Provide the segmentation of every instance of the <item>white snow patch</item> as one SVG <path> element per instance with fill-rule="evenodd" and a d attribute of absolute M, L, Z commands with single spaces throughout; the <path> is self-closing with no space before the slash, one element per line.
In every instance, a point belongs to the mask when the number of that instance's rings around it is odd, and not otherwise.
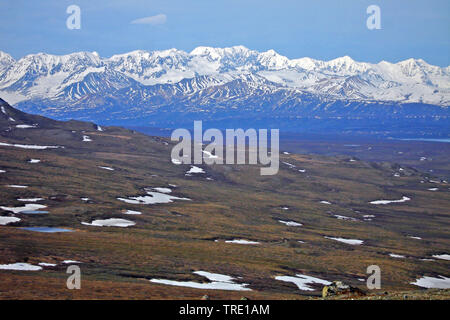
<path fill-rule="evenodd" d="M 21 125 L 16 125 L 16 128 L 26 129 L 29 128 L 36 128 L 36 125 L 31 125 L 23 124 L 19 124 Z"/>
<path fill-rule="evenodd" d="M 200 289 L 224 290 L 243 291 L 251 291 L 251 289 L 247 288 L 248 284 L 242 284 L 234 283 L 234 278 L 226 275 L 211 273 L 204 271 L 197 271 L 192 273 L 202 276 L 206 278 L 212 282 L 206 283 L 200 283 L 192 281 L 179 281 L 160 279 L 151 279 L 150 282 L 154 283 L 185 287 Z"/>
<path fill-rule="evenodd" d="M 89 136 L 85 135 L 83 135 L 83 140 L 81 141 L 86 142 L 91 142 L 92 140 Z"/>
<path fill-rule="evenodd" d="M 432 191 L 437 191 L 440 189 L 436 188 L 430 188 L 427 190 Z"/>
<path fill-rule="evenodd" d="M 408 236 L 408 238 L 419 240 L 423 239 L 422 238 L 417 236 Z"/>
<path fill-rule="evenodd" d="M 110 227 L 127 227 L 135 225 L 136 223 L 132 221 L 124 219 L 110 218 L 111 219 L 95 220 L 90 223 L 82 222 L 83 225 L 96 226 L 105 227 L 103 226 Z"/>
<path fill-rule="evenodd" d="M 296 166 L 290 163 L 286 162 L 281 162 L 291 168 L 295 168 Z"/>
<path fill-rule="evenodd" d="M 393 203 L 400 203 L 405 202 L 411 200 L 409 197 L 403 196 L 402 199 L 398 200 L 381 200 L 371 201 L 370 204 L 381 205 L 383 205 Z"/>
<path fill-rule="evenodd" d="M 12 144 L 0 142 L 0 146 L 9 146 L 19 148 L 28 149 L 41 150 L 48 149 L 65 148 L 62 146 L 50 146 L 32 145 L 13 144 Z"/>
<path fill-rule="evenodd" d="M 406 258 L 404 257 L 406 256 L 397 254 L 391 253 L 390 253 L 389 256 L 395 258 Z"/>
<path fill-rule="evenodd" d="M 327 201 L 320 201 L 321 204 L 324 204 L 331 205 L 331 203 Z"/>
<path fill-rule="evenodd" d="M 32 211 L 44 208 L 48 207 L 47 206 L 38 204 L 25 204 L 24 206 L 20 207 L 8 207 L 0 206 L 0 209 L 2 209 L 6 211 L 10 211 L 15 213 L 19 213 L 23 211 Z"/>
<path fill-rule="evenodd" d="M 42 262 L 37 264 L 40 266 L 47 267 L 53 267 L 57 265 L 57 264 L 50 263 L 46 263 Z"/>
<path fill-rule="evenodd" d="M 0 225 L 6 225 L 8 224 L 17 222 L 21 220 L 21 219 L 16 217 L 0 216 Z"/>
<path fill-rule="evenodd" d="M 128 210 L 124 212 L 124 214 L 131 215 L 140 215 L 143 213 L 139 211 Z"/>
<path fill-rule="evenodd" d="M 445 276 L 431 277 L 425 276 L 421 278 L 416 280 L 415 282 L 411 282 L 411 284 L 422 287 L 427 288 L 445 289 L 449 289 L 450 287 L 450 278 L 444 277 Z"/>
<path fill-rule="evenodd" d="M 260 244 L 259 242 L 246 240 L 244 239 L 235 239 L 233 240 L 228 240 L 224 241 L 227 243 L 240 244 L 251 245 L 255 245 Z"/>
<path fill-rule="evenodd" d="M 115 169 L 114 168 L 102 166 L 98 166 L 99 168 L 110 171 L 114 171 Z"/>
<path fill-rule="evenodd" d="M 325 236 L 325 238 L 333 240 L 344 243 L 352 245 L 359 245 L 363 244 L 363 240 L 353 239 L 348 239 L 336 237 L 331 237 Z"/>
<path fill-rule="evenodd" d="M 300 274 L 296 274 L 296 276 L 295 277 L 291 276 L 278 276 L 274 278 L 277 280 L 287 282 L 291 282 L 295 284 L 300 290 L 307 291 L 314 291 L 315 289 L 307 285 L 312 284 L 319 284 L 328 285 L 332 283 L 329 281 L 314 277 Z"/>
<path fill-rule="evenodd" d="M 33 164 L 38 163 L 42 162 L 41 161 L 40 159 L 30 159 L 28 162 Z"/>
<path fill-rule="evenodd" d="M 352 217 L 345 216 L 339 215 L 335 215 L 333 216 L 340 220 L 356 221 L 358 221 L 358 220 Z"/>
<path fill-rule="evenodd" d="M 20 185 L 6 185 L 6 187 L 15 188 L 23 188 L 21 189 L 25 188 L 28 188 L 28 186 Z"/>
<path fill-rule="evenodd" d="M 119 200 L 127 203 L 134 204 L 150 204 L 169 203 L 173 202 L 175 200 L 182 200 L 189 201 L 192 199 L 186 198 L 182 198 L 174 196 L 169 195 L 164 193 L 156 192 L 147 192 L 148 195 L 146 196 L 129 197 L 128 199 L 124 198 L 116 198 Z"/>
<path fill-rule="evenodd" d="M 436 258 L 444 260 L 450 260 L 450 254 L 442 254 L 440 255 L 433 255 L 434 258 Z"/>
<path fill-rule="evenodd" d="M 196 166 L 195 166 L 191 166 L 190 170 L 187 171 L 186 174 L 202 174 L 206 172 L 201 168 Z"/>
<path fill-rule="evenodd" d="M 44 200 L 44 198 L 20 198 L 16 200 L 19 200 L 17 201 L 26 202 L 35 202 Z"/>
<path fill-rule="evenodd" d="M 66 260 L 62 261 L 62 263 L 67 264 L 76 264 L 81 263 L 81 262 L 74 260 Z"/>
<path fill-rule="evenodd" d="M 42 270 L 42 267 L 33 265 L 26 263 L 14 263 L 12 264 L 6 264 L 0 265 L 0 270 L 9 270 L 28 271 L 35 271 Z"/>
<path fill-rule="evenodd" d="M 235 279 L 233 277 L 221 274 L 207 272 L 205 271 L 196 271 L 192 273 L 208 278 L 207 279 L 211 281 L 226 282 L 234 282 L 231 280 Z"/>
<path fill-rule="evenodd" d="M 303 226 L 301 225 L 303 224 L 299 223 L 292 221 L 288 221 L 278 220 L 279 222 L 288 226 Z"/>
<path fill-rule="evenodd" d="M 169 188 L 161 187 L 152 188 L 158 192 L 163 193 L 170 193 L 173 191 Z"/>

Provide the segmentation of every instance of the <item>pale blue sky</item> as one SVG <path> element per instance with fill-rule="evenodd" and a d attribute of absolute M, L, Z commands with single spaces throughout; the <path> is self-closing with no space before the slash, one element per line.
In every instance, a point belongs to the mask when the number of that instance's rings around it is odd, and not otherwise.
<path fill-rule="evenodd" d="M 409 58 L 421 58 L 433 64 L 447 67 L 450 63 L 450 1 L 446 0 L 368 0 L 168 0 L 0 0 L 0 50 L 7 52 L 18 58 L 26 54 L 40 52 L 62 54 L 78 51 L 96 51 L 105 57 L 138 49 L 153 50 L 176 48 L 189 51 L 200 45 L 221 47 L 239 45 L 260 51 L 272 49 L 290 58 L 309 57 L 326 60 L 348 55 L 359 61 L 377 62 L 384 60 L 395 62 Z M 366 7 L 375 3 L 381 7 L 381 30 L 368 30 L 366 26 Z M 81 30 L 67 30 L 66 25 L 66 9 L 71 3 L 81 7 Z M 166 15 L 157 17 L 156 24 L 132 24 L 130 21 L 156 15 Z"/>

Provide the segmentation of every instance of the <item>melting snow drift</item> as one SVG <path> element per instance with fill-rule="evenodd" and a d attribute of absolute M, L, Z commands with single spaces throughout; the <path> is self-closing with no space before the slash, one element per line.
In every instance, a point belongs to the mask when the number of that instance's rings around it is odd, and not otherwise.
<path fill-rule="evenodd" d="M 398 200 L 381 200 L 371 201 L 370 204 L 372 204 L 379 205 L 379 204 L 383 205 L 393 203 L 400 203 L 405 202 L 411 200 L 411 199 L 405 196 L 403 196 L 402 199 Z"/>
<path fill-rule="evenodd" d="M 442 254 L 440 255 L 433 255 L 434 258 L 436 258 L 444 260 L 450 260 L 450 254 Z"/>
<path fill-rule="evenodd" d="M 26 263 L 14 263 L 12 264 L 6 264 L 0 265 L 0 270 L 9 270 L 28 271 L 35 271 L 42 270 L 42 267 L 33 265 Z"/>
<path fill-rule="evenodd" d="M 288 226 L 295 226 L 293 227 L 298 226 L 296 227 L 301 226 L 303 225 L 300 223 L 299 223 L 292 221 L 288 221 L 278 220 L 279 222 Z"/>
<path fill-rule="evenodd" d="M 123 219 L 109 218 L 111 219 L 95 220 L 90 223 L 82 222 L 83 225 L 96 226 L 97 226 L 104 227 L 102 226 L 111 227 L 127 227 L 132 226 L 136 224 L 135 222 L 129 220 Z"/>
<path fill-rule="evenodd" d="M 24 206 L 20 207 L 8 207 L 0 206 L 0 209 L 2 209 L 6 211 L 10 211 L 15 213 L 19 213 L 23 211 L 32 211 L 44 208 L 46 208 L 46 206 L 45 205 L 35 204 L 25 204 Z"/>
<path fill-rule="evenodd" d="M 224 242 L 228 243 L 241 244 L 254 245 L 259 244 L 259 242 L 246 240 L 242 239 L 236 239 L 232 240 L 227 240 Z"/>
<path fill-rule="evenodd" d="M 397 254 L 391 253 L 390 252 L 389 256 L 395 258 L 405 258 L 405 256 Z"/>
<path fill-rule="evenodd" d="M 161 187 L 152 188 L 158 192 L 163 193 L 170 193 L 173 191 L 169 188 Z"/>
<path fill-rule="evenodd" d="M 234 283 L 234 278 L 226 275 L 211 273 L 204 271 L 197 271 L 192 273 L 202 276 L 206 278 L 212 282 L 206 283 L 200 283 L 192 281 L 179 281 L 160 279 L 151 279 L 150 282 L 154 283 L 193 288 L 200 289 L 225 290 L 242 291 L 251 291 L 251 289 L 245 287 L 249 284 L 242 284 Z"/>
<path fill-rule="evenodd" d="M 150 204 L 169 203 L 173 202 L 175 200 L 182 200 L 189 201 L 192 199 L 186 198 L 182 198 L 174 196 L 169 195 L 164 193 L 156 192 L 147 192 L 148 195 L 146 196 L 129 197 L 128 199 L 124 198 L 116 198 L 119 200 L 127 203 L 134 204 Z"/>
<path fill-rule="evenodd" d="M 48 149 L 64 148 L 65 147 L 59 146 L 49 146 L 31 145 L 14 144 L 4 143 L 0 142 L 0 146 L 9 146 L 18 148 L 29 149 L 41 150 Z"/>
<path fill-rule="evenodd" d="M 450 289 L 450 278 L 444 277 L 445 276 L 431 277 L 425 276 L 421 278 L 416 280 L 415 282 L 411 282 L 411 284 L 422 287 L 427 288 L 448 289 Z"/>
<path fill-rule="evenodd" d="M 14 223 L 19 221 L 22 219 L 15 217 L 6 217 L 0 216 L 0 225 L 6 225 L 10 223 Z"/>
<path fill-rule="evenodd" d="M 140 215 L 143 213 L 139 211 L 127 210 L 123 213 L 129 215 Z"/>
<path fill-rule="evenodd" d="M 114 171 L 115 169 L 110 167 L 100 166 L 99 167 L 99 168 L 110 171 Z"/>
<path fill-rule="evenodd" d="M 314 291 L 314 288 L 313 288 L 307 285 L 310 284 L 314 284 L 312 283 L 327 285 L 331 284 L 331 282 L 322 279 L 309 276 L 300 274 L 296 274 L 296 276 L 295 277 L 289 276 L 278 276 L 274 279 L 286 282 L 291 282 L 297 285 L 297 286 L 300 290 L 309 291 Z"/>
<path fill-rule="evenodd" d="M 344 243 L 352 245 L 359 245 L 363 244 L 363 240 L 353 239 L 349 239 L 334 237 L 329 237 L 325 236 L 325 238 L 333 240 Z"/>
<path fill-rule="evenodd" d="M 45 200 L 42 198 L 20 198 L 16 200 L 19 200 L 17 201 L 26 202 L 35 202 Z"/>
<path fill-rule="evenodd" d="M 201 168 L 196 166 L 195 166 L 191 166 L 190 170 L 187 171 L 186 174 L 202 174 L 206 172 Z"/>

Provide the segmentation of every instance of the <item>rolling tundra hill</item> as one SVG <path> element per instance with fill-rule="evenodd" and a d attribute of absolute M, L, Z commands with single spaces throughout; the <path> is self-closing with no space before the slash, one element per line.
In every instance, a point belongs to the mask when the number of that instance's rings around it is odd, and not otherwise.
<path fill-rule="evenodd" d="M 260 176 L 259 166 L 237 165 L 175 165 L 169 157 L 173 144 L 169 139 L 147 136 L 124 128 L 99 126 L 93 123 L 74 121 L 62 122 L 18 111 L 2 100 L 0 106 L 0 299 L 68 299 L 87 298 L 198 299 L 207 293 L 212 299 L 238 299 L 244 295 L 252 299 L 304 299 L 318 296 L 324 283 L 339 280 L 364 289 L 368 265 L 378 265 L 382 272 L 382 288 L 371 295 L 413 291 L 420 296 L 429 292 L 422 287 L 448 285 L 449 219 L 450 196 L 448 183 L 406 166 L 372 163 L 344 156 L 320 156 L 282 152 L 279 173 L 274 176 Z M 82 276 L 82 290 L 66 290 L 67 265 L 80 265 Z M 448 290 L 432 293 L 439 297 L 448 297 Z"/>

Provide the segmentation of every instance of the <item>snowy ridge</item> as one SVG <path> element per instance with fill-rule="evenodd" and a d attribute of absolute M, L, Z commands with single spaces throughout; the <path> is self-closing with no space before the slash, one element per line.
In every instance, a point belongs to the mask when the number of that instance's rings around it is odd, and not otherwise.
<path fill-rule="evenodd" d="M 346 99 L 367 101 L 371 100 L 417 102 L 446 106 L 450 105 L 450 67 L 443 68 L 431 65 L 420 59 L 410 59 L 396 63 L 383 61 L 377 64 L 358 62 L 347 56 L 327 61 L 316 60 L 308 57 L 290 60 L 271 49 L 262 53 L 239 46 L 227 48 L 197 47 L 189 53 L 181 50 L 173 49 L 158 51 L 147 51 L 139 50 L 113 56 L 109 58 L 100 58 L 96 52 L 79 52 L 60 56 L 41 53 L 28 55 L 16 61 L 6 53 L 0 52 L 0 93 L 7 97 L 11 103 L 15 103 L 35 98 L 61 98 L 71 100 L 81 99 L 84 95 L 124 88 L 133 88 L 137 85 L 150 86 L 158 84 L 178 84 L 185 79 L 199 78 L 195 87 L 181 87 L 181 93 L 191 93 L 208 87 L 220 85 L 239 79 L 249 82 L 251 76 L 262 78 L 285 87 L 297 89 L 330 99 Z"/>

